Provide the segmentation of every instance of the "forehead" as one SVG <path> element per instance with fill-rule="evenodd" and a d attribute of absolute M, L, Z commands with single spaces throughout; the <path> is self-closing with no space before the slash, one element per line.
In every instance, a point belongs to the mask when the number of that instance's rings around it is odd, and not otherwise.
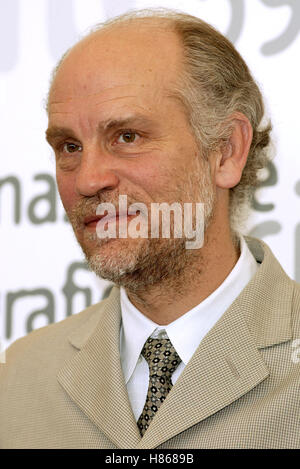
<path fill-rule="evenodd" d="M 49 94 L 49 105 L 64 102 L 71 102 L 94 98 L 98 101 L 113 99 L 117 96 L 141 96 L 150 94 L 154 97 L 166 90 L 172 89 L 172 85 L 177 82 L 177 77 L 182 65 L 182 47 L 179 39 L 174 32 L 152 25 L 139 24 L 139 25 L 120 25 L 96 32 L 83 40 L 74 47 L 63 61 L 56 75 Z"/>

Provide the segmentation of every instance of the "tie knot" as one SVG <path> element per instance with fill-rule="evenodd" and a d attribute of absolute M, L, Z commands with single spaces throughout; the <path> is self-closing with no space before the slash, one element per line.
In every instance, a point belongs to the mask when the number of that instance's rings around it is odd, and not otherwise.
<path fill-rule="evenodd" d="M 181 360 L 170 340 L 171 339 L 156 339 L 149 337 L 146 342 L 143 348 L 141 353 L 148 363 L 150 373 L 150 377 L 155 376 L 170 379 L 172 374 L 180 364 Z"/>

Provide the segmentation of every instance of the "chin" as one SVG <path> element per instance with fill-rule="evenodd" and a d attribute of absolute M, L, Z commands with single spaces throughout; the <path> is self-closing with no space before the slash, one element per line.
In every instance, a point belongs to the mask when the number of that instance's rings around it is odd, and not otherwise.
<path fill-rule="evenodd" d="M 97 275 L 102 278 L 117 283 L 123 278 L 133 274 L 138 268 L 139 260 L 142 252 L 145 252 L 145 247 L 141 241 L 145 241 L 140 239 L 135 241 L 134 246 L 128 245 L 128 239 L 112 239 L 106 239 L 101 241 L 101 246 L 99 246 L 89 250 L 86 245 L 83 250 L 85 254 L 89 268 Z"/>
<path fill-rule="evenodd" d="M 127 284 L 126 279 L 133 276 L 138 269 L 136 259 L 122 258 L 117 257 L 113 256 L 109 258 L 100 254 L 95 254 L 87 258 L 88 265 L 91 270 L 98 276 L 104 279 L 120 285 Z"/>

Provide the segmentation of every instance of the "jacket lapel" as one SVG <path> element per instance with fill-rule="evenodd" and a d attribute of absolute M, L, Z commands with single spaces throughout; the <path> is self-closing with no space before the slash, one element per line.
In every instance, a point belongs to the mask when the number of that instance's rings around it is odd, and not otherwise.
<path fill-rule="evenodd" d="M 57 376 L 59 382 L 71 398 L 101 431 L 119 448 L 126 448 L 135 447 L 141 438 L 131 409 L 120 363 L 119 348 L 119 336 L 121 316 L 120 309 L 119 289 L 114 286 L 109 297 L 100 305 L 93 306 L 103 310 L 91 316 L 88 321 L 70 336 L 71 343 L 79 350 L 71 360 L 59 372 Z"/>
<path fill-rule="evenodd" d="M 138 446 L 140 448 L 154 448 L 183 431 L 205 419 L 233 402 L 249 391 L 268 376 L 269 372 L 262 359 L 255 345 L 245 322 L 240 319 L 240 313 L 232 308 L 221 319 L 203 340 L 195 353 L 167 397 Z"/>
<path fill-rule="evenodd" d="M 202 341 L 195 353 L 172 389 L 137 447 L 142 448 L 154 448 L 192 426 L 200 422 L 238 399 L 268 377 L 269 371 L 260 354 L 258 349 L 289 340 L 292 336 L 290 321 L 293 286 L 291 281 L 266 245 L 250 238 L 246 238 L 250 248 L 258 261 L 262 263 L 253 279 Z"/>

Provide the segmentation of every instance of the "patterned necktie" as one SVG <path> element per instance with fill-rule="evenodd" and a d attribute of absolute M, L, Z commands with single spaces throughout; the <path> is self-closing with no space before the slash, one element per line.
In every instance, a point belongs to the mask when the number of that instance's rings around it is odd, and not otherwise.
<path fill-rule="evenodd" d="M 137 422 L 138 427 L 142 436 L 143 436 L 155 414 L 162 403 L 165 399 L 172 386 L 171 378 L 172 374 L 180 364 L 181 360 L 169 339 L 156 339 L 149 337 L 144 346 L 141 353 L 148 363 L 149 367 L 149 385 L 145 404 L 142 412 Z"/>

